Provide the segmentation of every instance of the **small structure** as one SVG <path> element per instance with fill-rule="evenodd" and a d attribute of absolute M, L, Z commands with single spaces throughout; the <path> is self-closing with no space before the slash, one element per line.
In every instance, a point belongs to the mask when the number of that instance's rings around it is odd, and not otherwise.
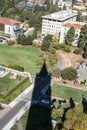
<path fill-rule="evenodd" d="M 5 32 L 3 33 L 12 37 L 15 36 L 23 31 L 23 24 L 20 22 L 16 20 L 3 17 L 0 17 L 0 32 Z"/>
<path fill-rule="evenodd" d="M 11 79 L 17 79 L 18 74 L 16 73 L 11 73 L 10 78 Z"/>

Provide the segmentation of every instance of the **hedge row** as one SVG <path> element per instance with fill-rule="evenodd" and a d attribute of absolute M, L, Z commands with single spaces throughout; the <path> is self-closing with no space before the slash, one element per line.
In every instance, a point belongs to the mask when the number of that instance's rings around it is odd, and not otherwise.
<path fill-rule="evenodd" d="M 30 79 L 28 77 L 26 78 L 20 82 L 14 87 L 8 91 L 4 96 L 3 94 L 3 98 L 6 98 L 8 96 L 20 86 L 25 82 Z"/>
<path fill-rule="evenodd" d="M 19 94 L 28 87 L 28 83 L 29 79 L 27 78 L 22 81 L 26 80 L 24 81 L 26 82 L 22 82 L 20 86 L 15 88 L 12 92 L 2 97 L 0 97 L 0 102 L 4 103 L 8 103 L 18 96 Z M 21 90 L 22 87 L 22 91 Z"/>

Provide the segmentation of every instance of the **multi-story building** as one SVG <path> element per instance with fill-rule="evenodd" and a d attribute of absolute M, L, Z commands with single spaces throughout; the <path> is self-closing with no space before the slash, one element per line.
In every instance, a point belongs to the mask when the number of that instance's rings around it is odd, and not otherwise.
<path fill-rule="evenodd" d="M 76 20 L 77 12 L 76 11 L 72 11 L 69 6 L 68 8 L 67 6 L 67 10 L 63 10 L 58 12 L 53 13 L 43 16 L 42 17 L 42 36 L 46 36 L 47 34 L 51 34 L 52 35 L 56 33 L 60 34 L 59 35 L 60 37 L 62 27 L 63 25 L 64 24 L 70 22 L 68 23 L 72 23 Z"/>
<path fill-rule="evenodd" d="M 78 39 L 80 34 L 81 29 L 85 23 L 81 22 L 75 22 L 73 23 L 66 23 L 62 26 L 60 38 L 60 43 L 63 43 L 64 41 L 65 36 L 70 28 L 73 27 L 74 27 L 75 31 L 75 35 L 74 40 L 72 44 L 75 45 L 79 44 L 78 43 Z"/>

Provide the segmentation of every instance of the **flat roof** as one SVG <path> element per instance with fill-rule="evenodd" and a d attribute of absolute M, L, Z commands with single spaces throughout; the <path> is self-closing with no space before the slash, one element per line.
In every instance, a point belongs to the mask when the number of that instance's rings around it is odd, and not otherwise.
<path fill-rule="evenodd" d="M 76 16 L 78 14 L 74 12 L 72 12 L 69 10 L 70 11 L 64 10 L 61 11 L 56 12 L 43 16 L 42 17 L 42 18 L 51 20 L 60 21 L 64 21 L 68 19 Z"/>

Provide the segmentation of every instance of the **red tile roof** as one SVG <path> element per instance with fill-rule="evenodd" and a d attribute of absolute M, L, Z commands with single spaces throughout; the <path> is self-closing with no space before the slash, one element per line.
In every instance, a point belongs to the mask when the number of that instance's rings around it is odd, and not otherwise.
<path fill-rule="evenodd" d="M 70 24 L 72 23 L 67 23 L 62 26 L 66 27 L 70 27 L 69 28 L 73 26 L 75 29 L 81 29 L 83 25 L 77 24 L 78 23 Z"/>
<path fill-rule="evenodd" d="M 0 24 L 13 25 L 14 25 L 18 23 L 20 23 L 20 22 L 12 19 L 1 17 L 0 18 Z"/>

